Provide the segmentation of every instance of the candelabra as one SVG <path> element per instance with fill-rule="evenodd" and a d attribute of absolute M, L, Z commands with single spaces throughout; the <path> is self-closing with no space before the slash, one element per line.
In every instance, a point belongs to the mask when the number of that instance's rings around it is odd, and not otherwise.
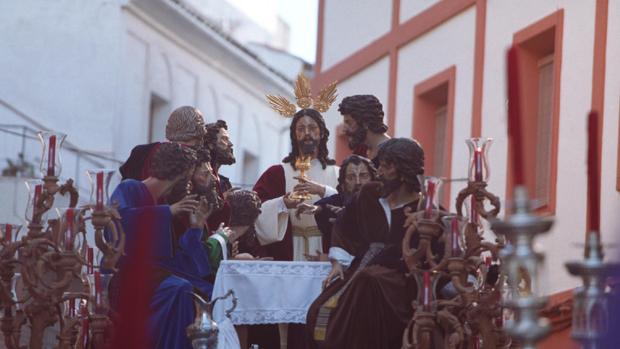
<path fill-rule="evenodd" d="M 77 208 L 78 194 L 71 179 L 59 186 L 61 166 L 60 151 L 65 135 L 52 132 L 40 132 L 39 137 L 43 145 L 41 168 L 42 180 L 28 180 L 29 199 L 26 212 L 27 233 L 18 240 L 15 227 L 8 224 L 3 226 L 4 239 L 0 252 L 0 305 L 4 310 L 1 329 L 3 333 L 6 347 L 10 349 L 19 348 L 21 329 L 24 324 L 30 325 L 29 348 L 43 348 L 43 334 L 46 328 L 59 322 L 58 348 L 69 348 L 102 347 L 104 340 L 103 332 L 109 328 L 110 310 L 105 300 L 109 275 L 102 275 L 102 271 L 114 272 L 114 266 L 124 250 L 124 234 L 117 221 L 119 216 L 114 207 L 104 206 L 112 170 L 99 170 L 101 181 L 95 181 L 93 188 L 97 198 L 97 204 Z M 99 265 L 95 265 L 92 248 L 88 246 L 86 225 L 89 220 L 95 230 L 95 243 L 100 252 Z M 55 208 L 59 219 L 48 219 L 47 215 L 53 207 L 57 195 L 69 195 L 70 200 L 68 208 Z M 22 285 L 17 285 L 17 277 Z"/>
<path fill-rule="evenodd" d="M 404 237 L 402 247 L 403 258 L 411 276 L 416 280 L 419 298 L 413 302 L 414 313 L 403 335 L 403 349 L 423 349 L 441 346 L 448 348 L 509 348 L 511 341 L 502 330 L 502 309 L 500 303 L 500 286 L 496 279 L 488 278 L 488 269 L 492 259 L 498 261 L 499 252 L 504 246 L 502 239 L 495 242 L 483 241 L 477 216 L 492 219 L 499 213 L 499 199 L 485 190 L 488 171 L 485 157 L 489 142 L 485 149 L 472 158 L 474 173 L 468 186 L 459 193 L 456 207 L 459 214 L 451 214 L 441 209 L 437 201 L 441 178 L 425 176 L 419 177 L 423 194 L 418 212 L 407 212 L 409 225 Z M 473 197 L 472 215 L 467 219 L 461 214 L 462 205 L 467 197 Z M 487 212 L 484 207 L 485 200 L 489 200 L 495 207 Z M 437 333 L 442 333 L 442 343 L 437 343 Z M 414 248 L 411 242 L 416 235 L 418 242 Z M 443 243 L 443 254 L 435 250 Z M 480 276 L 478 281 L 471 280 L 474 275 Z"/>
<path fill-rule="evenodd" d="M 572 337 L 583 345 L 583 348 L 594 349 L 601 347 L 601 341 L 607 335 L 609 330 L 608 326 L 609 318 L 608 294 L 605 290 L 605 282 L 607 277 L 620 271 L 620 265 L 616 263 L 608 263 L 604 262 L 603 246 L 601 242 L 599 233 L 593 231 L 588 234 L 583 261 L 575 261 L 566 263 L 566 267 L 571 275 L 580 276 L 583 280 L 583 286 L 576 289 L 573 295 L 574 302 L 572 326 Z"/>
<path fill-rule="evenodd" d="M 511 246 L 502 252 L 502 267 L 512 291 L 510 299 L 504 300 L 504 306 L 514 311 L 514 320 L 508 321 L 505 325 L 506 331 L 521 344 L 524 349 L 535 349 L 535 343 L 545 337 L 550 329 L 547 319 L 540 318 L 538 313 L 546 305 L 546 298 L 538 296 L 536 290 L 537 285 L 538 269 L 542 264 L 544 257 L 541 253 L 535 252 L 533 248 L 533 242 L 536 236 L 549 231 L 553 223 L 552 218 L 543 218 L 532 215 L 530 211 L 530 204 L 526 187 L 517 185 L 514 190 L 514 213 L 505 221 L 496 220 L 492 221 L 492 229 L 497 233 L 506 237 Z"/>

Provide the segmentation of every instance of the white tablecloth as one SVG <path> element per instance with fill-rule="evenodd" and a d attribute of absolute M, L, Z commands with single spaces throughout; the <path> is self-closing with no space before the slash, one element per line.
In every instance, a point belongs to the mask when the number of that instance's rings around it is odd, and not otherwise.
<path fill-rule="evenodd" d="M 231 314 L 232 323 L 236 325 L 245 324 L 295 323 L 305 323 L 307 310 L 311 304 L 321 292 L 322 282 L 330 272 L 331 266 L 329 262 L 290 262 L 268 261 L 245 261 L 227 260 L 222 262 L 218 270 L 213 292 L 213 298 L 223 295 L 230 289 L 234 291 L 238 301 L 237 308 Z M 213 309 L 214 320 L 218 322 L 224 320 L 224 311 L 232 306 L 231 299 L 224 301 L 218 301 Z"/>

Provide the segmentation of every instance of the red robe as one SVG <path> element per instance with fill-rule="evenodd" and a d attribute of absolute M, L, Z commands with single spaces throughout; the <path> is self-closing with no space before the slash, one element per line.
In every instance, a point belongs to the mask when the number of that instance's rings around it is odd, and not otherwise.
<path fill-rule="evenodd" d="M 253 190 L 256 191 L 262 202 L 280 197 L 286 195 L 285 186 L 285 181 L 284 168 L 280 165 L 274 165 L 269 168 L 263 173 L 254 186 Z M 293 260 L 293 248 L 291 228 L 290 218 L 289 221 L 284 239 L 282 241 L 263 246 L 264 256 L 272 257 L 276 260 L 290 261 Z"/>

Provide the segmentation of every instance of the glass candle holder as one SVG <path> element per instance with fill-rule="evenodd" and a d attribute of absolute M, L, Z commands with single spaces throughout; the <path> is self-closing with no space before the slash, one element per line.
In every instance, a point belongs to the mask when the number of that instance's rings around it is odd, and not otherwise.
<path fill-rule="evenodd" d="M 23 309 L 23 301 L 27 298 L 26 294 L 27 292 L 25 289 L 22 278 L 21 273 L 15 272 L 11 278 L 10 285 L 10 294 L 11 300 L 14 304 L 16 309 L 19 310 Z M 1 304 L 4 306 L 10 307 L 13 304 Z"/>
<path fill-rule="evenodd" d="M 86 171 L 91 187 L 90 200 L 90 204 L 95 206 L 97 210 L 101 210 L 106 204 L 109 200 L 109 186 L 111 181 L 116 173 L 116 169 L 92 169 Z"/>
<path fill-rule="evenodd" d="M 86 249 L 86 255 L 85 259 L 87 263 L 84 267 L 83 272 L 84 275 L 90 275 L 94 274 L 95 270 L 99 270 L 104 256 L 103 252 L 97 248 L 88 246 Z"/>
<path fill-rule="evenodd" d="M 82 303 L 84 300 L 80 298 L 72 298 L 62 302 L 63 309 L 62 313 L 64 318 L 74 318 L 80 316 L 80 307 Z M 64 293 L 67 294 L 69 293 Z"/>
<path fill-rule="evenodd" d="M 441 218 L 444 228 L 444 234 L 447 247 L 447 256 L 460 258 L 464 257 L 466 249 L 463 235 L 463 231 L 467 223 L 467 219 L 461 216 L 455 215 L 448 215 Z"/>
<path fill-rule="evenodd" d="M 469 159 L 468 180 L 474 182 L 488 182 L 490 176 L 490 172 L 488 162 L 488 152 L 494 139 L 491 138 L 471 138 L 466 140 L 469 150 Z"/>
<path fill-rule="evenodd" d="M 41 224 L 45 220 L 43 216 L 38 218 L 34 215 L 37 213 L 37 205 L 41 199 L 42 194 L 44 189 L 44 183 L 40 180 L 26 180 L 25 184 L 28 191 L 28 202 L 26 207 L 25 218 L 29 223 L 37 223 Z"/>
<path fill-rule="evenodd" d="M 436 307 L 434 301 L 436 297 L 435 293 L 435 289 L 437 278 L 429 271 L 422 271 L 424 272 L 414 274 L 419 290 L 417 298 L 418 305 L 421 306 L 424 311 L 433 311 Z"/>
<path fill-rule="evenodd" d="M 42 153 L 40 167 L 42 177 L 51 176 L 60 176 L 62 168 L 61 155 L 61 149 L 67 134 L 51 131 L 38 131 L 38 137 L 42 145 Z"/>
<path fill-rule="evenodd" d="M 17 241 L 19 236 L 19 233 L 22 227 L 22 225 L 13 224 L 7 223 L 3 224 L 0 224 L 0 229 L 1 237 L 2 241 L 6 244 Z"/>
<path fill-rule="evenodd" d="M 574 302 L 573 306 L 572 323 L 572 329 L 573 337 L 585 337 L 600 338 L 609 332 L 609 315 L 608 311 L 609 307 L 609 300 L 607 294 L 599 294 L 598 297 L 592 297 L 592 295 L 588 295 L 586 290 L 583 286 L 575 289 L 573 298 Z"/>
<path fill-rule="evenodd" d="M 93 274 L 88 275 L 89 285 L 91 297 L 95 302 L 90 302 L 91 313 L 96 314 L 107 314 L 108 310 L 110 307 L 109 296 L 109 292 L 108 287 L 113 274 L 107 273 L 103 273 L 96 269 Z"/>
<path fill-rule="evenodd" d="M 80 330 L 78 336 L 79 345 L 83 348 L 89 348 L 89 341 L 90 323 L 89 316 L 90 314 L 88 308 L 89 302 L 85 300 L 81 300 L 79 306 L 78 310 L 80 319 Z"/>
<path fill-rule="evenodd" d="M 423 212 L 423 218 L 432 220 L 439 218 L 439 190 L 442 183 L 442 179 L 438 177 L 418 175 L 418 180 L 420 181 L 422 190 L 422 198 L 419 202 L 418 210 Z"/>
<path fill-rule="evenodd" d="M 68 207 L 70 208 L 55 208 L 60 222 L 57 245 L 61 251 L 81 251 L 83 242 L 82 239 L 77 239 L 78 233 L 80 229 L 82 209 L 74 208 Z"/>
<path fill-rule="evenodd" d="M 468 221 L 481 227 L 481 222 L 480 217 L 478 213 L 475 208 L 475 198 L 472 194 L 469 197 L 464 200 L 466 214 L 468 218 Z"/>

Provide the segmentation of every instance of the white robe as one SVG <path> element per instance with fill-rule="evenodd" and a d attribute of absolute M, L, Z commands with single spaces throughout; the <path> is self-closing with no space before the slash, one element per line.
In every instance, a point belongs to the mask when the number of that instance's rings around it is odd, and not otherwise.
<path fill-rule="evenodd" d="M 305 261 L 304 253 L 316 254 L 317 250 L 322 251 L 322 241 L 320 233 L 313 215 L 302 214 L 299 220 L 295 215 L 295 209 L 287 209 L 282 196 L 274 199 L 263 201 L 261 208 L 261 212 L 255 224 L 255 228 L 258 240 L 263 245 L 283 241 L 290 219 L 293 236 L 293 261 Z M 325 198 L 337 193 L 335 188 L 338 183 L 339 166 L 328 165 L 324 170 L 319 160 L 315 159 L 311 161 L 311 168 L 305 175 L 312 181 L 325 185 Z M 293 169 L 290 164 L 282 164 L 284 171 L 286 193 L 292 192 L 298 181 L 294 177 L 300 176 L 300 172 Z M 322 198 L 313 194 L 310 199 L 304 202 L 312 204 Z"/>

